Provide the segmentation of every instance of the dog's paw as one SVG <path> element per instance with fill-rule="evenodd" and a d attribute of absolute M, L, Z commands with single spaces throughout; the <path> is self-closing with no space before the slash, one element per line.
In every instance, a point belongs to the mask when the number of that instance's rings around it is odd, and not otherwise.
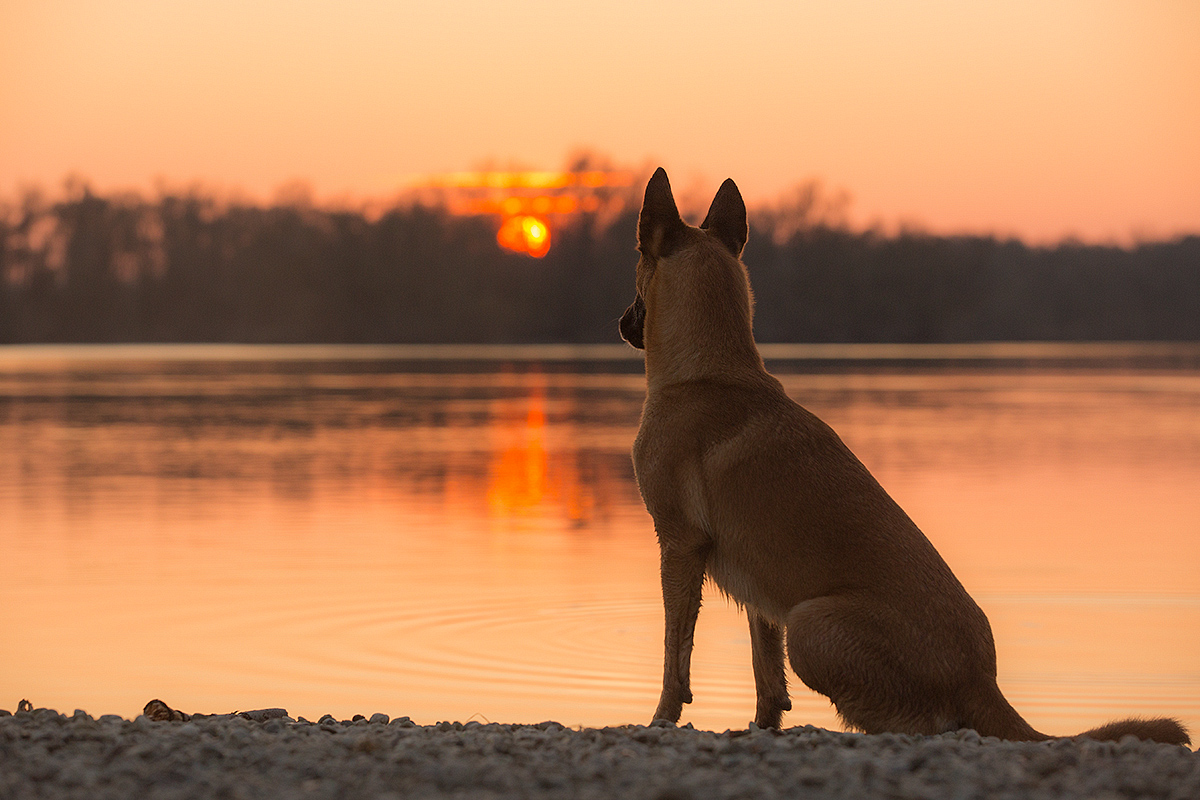
<path fill-rule="evenodd" d="M 682 713 L 682 703 L 678 702 L 670 702 L 664 701 L 660 703 L 653 716 L 652 721 L 664 720 L 673 723 L 677 723 Z"/>
<path fill-rule="evenodd" d="M 765 729 L 772 728 L 781 728 L 782 716 L 783 712 L 791 710 L 792 705 L 789 697 L 783 698 L 766 700 L 760 699 L 757 705 L 754 722 L 757 727 Z"/>

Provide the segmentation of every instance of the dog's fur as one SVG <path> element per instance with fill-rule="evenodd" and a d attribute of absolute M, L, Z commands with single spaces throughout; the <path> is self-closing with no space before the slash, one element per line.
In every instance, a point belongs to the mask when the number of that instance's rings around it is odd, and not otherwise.
<path fill-rule="evenodd" d="M 740 255 L 748 235 L 745 205 L 733 181 L 722 184 L 702 225 L 695 229 L 680 219 L 665 171 L 659 169 L 649 182 L 639 220 L 636 298 L 619 323 L 622 337 L 645 352 L 647 395 L 633 453 L 637 482 L 659 538 L 666 627 L 663 690 L 654 718 L 676 721 L 691 698 L 688 673 L 704 575 L 748 611 L 757 696 L 756 725 L 776 728 L 789 705 L 784 654 L 804 684 L 831 698 L 845 724 L 865 732 L 931 734 L 971 727 L 982 735 L 1014 740 L 1046 740 L 1009 705 L 997 685 L 995 648 L 988 620 L 926 537 L 828 426 L 789 398 L 764 367 L 752 334 L 752 296 Z M 1171 718 L 1114 722 L 1080 735 L 1113 740 L 1128 734 L 1161 742 L 1189 743 L 1186 730 Z"/>

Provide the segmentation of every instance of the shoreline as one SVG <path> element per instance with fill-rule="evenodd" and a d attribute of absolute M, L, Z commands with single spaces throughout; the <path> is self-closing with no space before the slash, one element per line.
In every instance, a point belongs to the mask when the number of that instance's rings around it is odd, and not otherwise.
<path fill-rule="evenodd" d="M 328 715 L 315 722 L 290 717 L 283 708 L 221 715 L 182 715 L 157 721 L 144 714 L 130 720 L 112 714 L 94 718 L 80 710 L 69 716 L 50 709 L 0 711 L 0 798 L 121 798 L 290 797 L 655 798 L 662 800 L 721 798 L 1058 798 L 1134 797 L 1173 800 L 1200 797 L 1200 754 L 1184 747 L 1144 742 L 1128 737 L 1119 742 L 1064 739 L 1037 743 L 1006 742 L 965 731 L 930 737 L 841 733 L 808 726 L 783 730 L 706 731 L 659 722 L 646 726 L 571 729 L 554 722 L 524 724 L 440 722 L 424 726 L 382 714 L 339 721 Z"/>

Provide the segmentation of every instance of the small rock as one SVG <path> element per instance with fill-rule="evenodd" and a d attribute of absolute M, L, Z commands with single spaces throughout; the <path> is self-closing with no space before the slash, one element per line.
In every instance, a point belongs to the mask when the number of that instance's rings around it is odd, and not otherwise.
<path fill-rule="evenodd" d="M 381 724 L 385 725 L 389 723 L 389 715 L 382 713 L 374 713 L 369 720 L 370 724 Z"/>
<path fill-rule="evenodd" d="M 143 714 L 153 721 L 186 721 L 190 719 L 190 715 L 171 708 L 164 702 L 158 699 L 153 699 L 146 704 L 143 710 Z"/>
<path fill-rule="evenodd" d="M 237 715 L 243 718 L 257 722 L 265 722 L 272 719 L 282 718 L 287 716 L 287 709 L 279 708 L 270 708 L 241 712 Z"/>
<path fill-rule="evenodd" d="M 957 737 L 959 741 L 972 744 L 981 744 L 981 737 L 974 729 L 963 729 L 957 732 Z"/>

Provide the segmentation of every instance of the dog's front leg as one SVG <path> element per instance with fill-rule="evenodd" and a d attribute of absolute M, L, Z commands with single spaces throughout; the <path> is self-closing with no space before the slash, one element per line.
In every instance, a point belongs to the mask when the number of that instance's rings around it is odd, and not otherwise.
<path fill-rule="evenodd" d="M 782 628 L 748 608 L 749 623 L 751 639 L 753 672 L 756 686 L 757 705 L 754 723 L 761 728 L 780 728 L 782 712 L 792 708 L 787 688 Z"/>
<path fill-rule="evenodd" d="M 660 533 L 661 574 L 665 620 L 665 644 L 663 690 L 653 718 L 677 722 L 681 714 L 683 704 L 693 701 L 690 686 L 690 662 L 693 645 L 695 626 L 701 602 L 707 547 L 692 541 L 682 543 Z"/>

